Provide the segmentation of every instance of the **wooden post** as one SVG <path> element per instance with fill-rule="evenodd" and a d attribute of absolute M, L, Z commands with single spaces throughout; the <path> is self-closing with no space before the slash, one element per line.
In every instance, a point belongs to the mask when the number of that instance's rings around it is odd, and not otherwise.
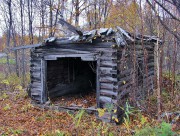
<path fill-rule="evenodd" d="M 96 96 L 97 108 L 100 108 L 100 100 L 99 102 L 100 94 L 100 88 L 99 75 L 100 61 L 99 57 L 97 60 L 96 71 Z"/>

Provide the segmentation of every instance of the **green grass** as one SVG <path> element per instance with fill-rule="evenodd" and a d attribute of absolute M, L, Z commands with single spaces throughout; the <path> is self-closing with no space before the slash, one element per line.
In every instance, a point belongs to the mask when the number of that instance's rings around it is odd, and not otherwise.
<path fill-rule="evenodd" d="M 6 64 L 7 63 L 7 59 L 5 58 L 0 58 L 0 64 Z M 11 64 L 15 64 L 15 60 L 13 59 L 9 59 L 9 63 Z"/>

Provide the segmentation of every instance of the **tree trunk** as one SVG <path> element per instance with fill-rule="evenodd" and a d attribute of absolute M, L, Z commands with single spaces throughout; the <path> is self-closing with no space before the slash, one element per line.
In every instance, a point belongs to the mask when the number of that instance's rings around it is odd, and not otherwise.
<path fill-rule="evenodd" d="M 23 16 L 24 4 L 22 0 L 20 0 L 20 8 L 21 22 L 21 45 L 25 46 L 24 45 L 24 25 Z M 24 48 L 22 51 L 22 86 L 25 87 L 25 57 Z"/>
<path fill-rule="evenodd" d="M 28 1 L 28 12 L 29 26 L 29 32 L 30 44 L 33 44 L 33 30 L 32 26 L 33 22 L 32 15 L 33 10 L 32 7 L 32 0 L 28 0 L 27 3 Z"/>
<path fill-rule="evenodd" d="M 12 28 L 12 9 L 11 4 L 12 4 L 11 0 L 9 0 L 7 1 L 8 9 L 9 18 L 8 25 L 7 39 L 7 48 L 10 48 L 11 32 Z M 8 69 L 8 73 L 11 73 L 11 71 L 9 59 L 9 55 L 7 52 L 7 61 Z"/>
<path fill-rule="evenodd" d="M 75 26 L 78 27 L 79 25 L 79 13 L 80 15 L 79 6 L 79 0 L 75 0 Z"/>
<path fill-rule="evenodd" d="M 50 13 L 49 18 L 49 28 L 50 26 L 49 31 L 49 37 L 52 37 L 53 35 L 53 8 L 52 10 L 53 6 L 53 2 L 54 1 L 50 0 L 49 5 L 50 3 L 49 7 L 50 11 L 48 12 Z"/>

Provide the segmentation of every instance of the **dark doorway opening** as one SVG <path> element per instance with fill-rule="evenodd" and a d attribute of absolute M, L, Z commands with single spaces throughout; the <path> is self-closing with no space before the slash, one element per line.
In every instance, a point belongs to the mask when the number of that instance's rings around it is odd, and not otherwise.
<path fill-rule="evenodd" d="M 62 99 L 65 104 L 69 103 L 64 101 L 70 101 L 70 100 L 74 101 L 74 99 L 82 99 L 80 100 L 88 102 L 87 98 L 89 98 L 87 95 L 90 95 L 90 98 L 94 98 L 94 99 L 96 103 L 96 61 L 82 61 L 80 57 L 76 58 L 73 58 L 67 57 L 65 58 L 59 58 L 56 60 L 47 60 L 47 79 L 46 77 L 47 85 L 47 89 L 46 87 L 47 93 L 47 97 L 51 99 L 52 100 L 60 100 L 62 105 Z M 71 106 L 69 105 L 63 105 L 66 106 Z M 71 101 L 69 104 L 72 103 Z"/>

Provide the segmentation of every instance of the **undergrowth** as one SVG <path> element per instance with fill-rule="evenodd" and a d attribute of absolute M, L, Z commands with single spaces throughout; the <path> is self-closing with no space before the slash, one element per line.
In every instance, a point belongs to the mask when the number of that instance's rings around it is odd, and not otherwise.
<path fill-rule="evenodd" d="M 0 118 L 4 114 L 10 113 L 13 118 L 17 118 L 15 114 L 18 114 L 18 119 L 20 116 L 20 120 L 16 120 L 18 125 L 13 126 L 7 123 L 6 126 L 0 126 L 0 135 L 24 135 L 29 134 L 27 135 L 35 134 L 29 130 L 27 130 L 25 124 L 20 122 L 27 119 L 27 122 L 31 129 L 37 129 L 42 132 L 38 132 L 34 135 L 40 134 L 46 136 L 62 136 L 81 135 L 92 136 L 90 135 L 105 136 L 114 136 L 118 135 L 123 136 L 133 135 L 138 136 L 175 136 L 180 134 L 179 130 L 174 131 L 171 124 L 166 122 L 162 120 L 162 122 L 158 122 L 155 117 L 150 116 L 149 114 L 142 111 L 132 106 L 127 102 L 125 108 L 122 109 L 125 111 L 124 123 L 120 125 L 116 125 L 111 123 L 106 123 L 96 119 L 96 116 L 88 114 L 83 110 L 75 112 L 60 112 L 48 110 L 38 110 L 31 104 L 29 99 L 27 99 L 27 94 L 25 90 L 21 85 L 21 78 L 19 78 L 14 74 L 7 77 L 0 74 L 1 83 L 0 103 L 2 111 L 0 111 Z M 165 88 L 162 93 L 162 99 L 166 107 L 169 102 L 170 98 L 171 99 L 168 91 Z M 105 113 L 105 111 L 115 113 L 117 112 L 111 110 L 113 109 L 112 105 L 108 105 L 105 109 L 98 109 L 99 117 L 102 117 Z M 156 96 L 152 95 L 149 100 L 150 103 L 153 103 L 153 105 L 156 105 Z M 119 121 L 114 116 L 114 121 Z M 5 123 L 0 120 L 0 122 L 1 123 Z M 31 123 L 28 122 L 33 122 L 33 126 Z M 170 107 L 167 108 L 170 109 Z"/>

